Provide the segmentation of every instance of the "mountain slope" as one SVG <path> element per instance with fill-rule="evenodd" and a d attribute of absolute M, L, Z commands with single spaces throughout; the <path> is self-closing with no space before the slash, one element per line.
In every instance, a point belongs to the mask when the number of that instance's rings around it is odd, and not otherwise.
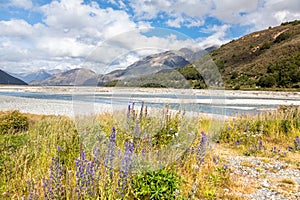
<path fill-rule="evenodd" d="M 123 70 L 117 70 L 102 76 L 102 79 L 100 85 L 109 82 L 118 80 L 125 81 L 130 81 L 146 76 L 151 76 L 162 71 L 173 70 L 177 68 L 181 68 L 189 64 L 196 59 L 208 52 L 205 50 L 194 50 L 183 48 L 177 51 L 173 50 L 151 55 L 148 56 L 134 63 Z M 217 47 L 213 47 L 208 49 L 211 50 Z"/>
<path fill-rule="evenodd" d="M 295 59 L 299 56 L 300 48 L 300 21 L 293 21 L 295 22 L 285 23 L 280 26 L 252 33 L 222 46 L 218 49 L 212 52 L 211 51 L 211 56 L 219 68 L 225 82 L 225 85 L 230 88 L 237 87 L 253 88 L 257 86 L 260 79 L 266 75 L 269 67 L 284 62 L 288 62 Z M 285 85 L 281 85 L 277 82 L 272 86 L 279 87 L 288 87 Z M 285 63 L 282 68 L 286 67 Z M 275 79 L 279 77 L 274 77 Z"/>
<path fill-rule="evenodd" d="M 38 81 L 34 81 L 29 84 L 34 85 L 96 85 L 97 81 L 97 74 L 91 70 L 87 69 L 80 68 L 78 69 L 74 69 L 66 71 L 61 73 L 55 74 L 48 78 L 44 80 Z"/>
<path fill-rule="evenodd" d="M 162 70 L 155 74 L 141 77 L 133 81 L 122 83 L 118 82 L 118 86 L 142 86 L 186 88 L 207 88 L 206 84 L 219 86 L 224 85 L 219 81 L 223 80 L 226 88 L 233 89 L 250 89 L 262 87 L 287 88 L 300 88 L 300 21 L 285 23 L 280 26 L 252 33 L 241 38 L 230 42 L 211 52 L 206 56 L 200 58 L 182 68 Z M 222 77 L 215 72 L 213 65 L 217 66 Z M 205 82 L 203 79 L 205 76 Z"/>
<path fill-rule="evenodd" d="M 5 84 L 20 85 L 26 85 L 28 84 L 23 81 L 10 75 L 7 73 L 1 70 L 0 71 L 0 84 Z"/>
<path fill-rule="evenodd" d="M 51 74 L 47 72 L 44 70 L 39 70 L 39 71 L 28 73 L 22 73 L 18 74 L 12 73 L 10 74 L 12 75 L 28 83 L 29 83 L 33 81 L 41 81 L 46 79 L 52 76 L 51 75 Z"/>

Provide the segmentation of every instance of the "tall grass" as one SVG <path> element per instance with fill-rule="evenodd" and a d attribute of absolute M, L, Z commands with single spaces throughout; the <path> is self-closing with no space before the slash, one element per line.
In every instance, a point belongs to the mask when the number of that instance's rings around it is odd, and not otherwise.
<path fill-rule="evenodd" d="M 219 123 L 212 120 L 204 119 L 190 118 L 179 112 L 172 112 L 167 109 L 159 113 L 151 114 L 146 106 L 136 107 L 131 104 L 126 112 L 114 113 L 107 113 L 96 116 L 86 117 L 82 120 L 58 116 L 44 116 L 24 114 L 17 114 L 28 118 L 28 129 L 12 134 L 0 133 L 0 199 L 112 199 L 192 199 L 239 198 L 226 193 L 224 189 L 234 190 L 234 184 L 226 161 L 211 149 L 214 142 L 239 150 L 245 155 L 273 155 L 274 146 L 282 150 L 281 155 L 285 151 L 298 154 L 300 147 L 299 139 L 300 131 L 299 107 L 284 107 L 275 112 L 251 116 L 243 116 L 227 121 L 219 135 L 210 132 L 218 130 L 210 127 Z M 161 150 L 161 154 L 154 155 L 153 153 Z M 161 149 L 171 149 L 170 153 Z M 159 157 L 161 162 L 155 163 Z M 7 112 L 0 115 L 5 116 Z"/>

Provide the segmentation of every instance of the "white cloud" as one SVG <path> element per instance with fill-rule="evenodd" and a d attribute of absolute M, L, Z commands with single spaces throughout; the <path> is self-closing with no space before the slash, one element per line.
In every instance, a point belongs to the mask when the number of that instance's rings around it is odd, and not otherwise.
<path fill-rule="evenodd" d="M 10 0 L 10 3 L 9 1 L 8 5 L 22 8 L 26 9 L 30 9 L 34 6 L 33 5 L 31 0 Z"/>
<path fill-rule="evenodd" d="M 0 21 L 0 36 L 3 37 L 17 37 L 24 38 L 28 37 L 32 34 L 33 30 L 32 29 L 33 27 L 25 21 L 23 20 L 11 19 L 13 20 L 7 21 Z"/>
<path fill-rule="evenodd" d="M 208 32 L 212 33 L 211 35 L 205 38 L 199 38 L 197 41 L 201 44 L 201 48 L 206 48 L 215 45 L 221 45 L 230 41 L 226 37 L 226 32 L 230 27 L 229 25 L 225 25 L 219 26 L 213 25 L 215 26 L 210 27 L 206 30 L 204 30 L 204 32 Z"/>
<path fill-rule="evenodd" d="M 242 24 L 253 24 L 253 28 L 250 31 L 260 30 L 266 28 L 270 26 L 274 26 L 278 25 L 283 22 L 290 21 L 297 19 L 300 19 L 300 1 L 296 0 L 288 0 L 290 1 L 282 0 L 265 0 L 263 4 L 257 9 L 253 12 L 250 13 L 244 17 Z"/>

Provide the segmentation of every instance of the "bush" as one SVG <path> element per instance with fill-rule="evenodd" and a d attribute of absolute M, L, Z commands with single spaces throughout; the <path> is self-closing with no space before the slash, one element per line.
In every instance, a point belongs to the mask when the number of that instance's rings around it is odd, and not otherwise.
<path fill-rule="evenodd" d="M 280 43 L 280 42 L 285 40 L 289 38 L 290 36 L 291 35 L 287 33 L 283 33 L 281 34 L 277 37 L 276 38 L 274 41 L 274 43 Z"/>
<path fill-rule="evenodd" d="M 267 43 L 264 43 L 260 49 L 261 50 L 270 49 L 271 46 L 270 43 L 266 42 Z"/>
<path fill-rule="evenodd" d="M 181 179 L 176 173 L 169 170 L 163 169 L 161 169 L 157 171 L 148 172 L 143 174 L 139 174 L 134 177 L 132 181 L 133 191 L 135 198 L 140 199 L 176 199 L 176 193 L 180 191 L 179 190 Z"/>
<path fill-rule="evenodd" d="M 257 84 L 262 87 L 266 87 L 268 88 L 273 87 L 276 83 L 276 79 L 272 76 L 268 75 L 270 76 L 264 76 L 260 78 Z"/>
<path fill-rule="evenodd" d="M 12 134 L 24 131 L 27 131 L 29 126 L 28 118 L 24 115 L 18 111 L 10 111 L 5 113 L 0 116 L 0 134 L 7 134 L 12 133 Z"/>

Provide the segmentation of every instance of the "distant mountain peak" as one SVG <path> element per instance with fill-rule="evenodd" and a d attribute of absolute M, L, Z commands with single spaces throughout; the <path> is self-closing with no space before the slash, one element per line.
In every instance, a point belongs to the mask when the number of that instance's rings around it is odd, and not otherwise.
<path fill-rule="evenodd" d="M 69 70 L 56 74 L 55 74 L 46 79 L 39 81 L 34 81 L 29 84 L 33 85 L 93 85 L 97 85 L 98 81 L 98 77 L 96 73 L 93 71 L 89 69 L 79 68 Z"/>

